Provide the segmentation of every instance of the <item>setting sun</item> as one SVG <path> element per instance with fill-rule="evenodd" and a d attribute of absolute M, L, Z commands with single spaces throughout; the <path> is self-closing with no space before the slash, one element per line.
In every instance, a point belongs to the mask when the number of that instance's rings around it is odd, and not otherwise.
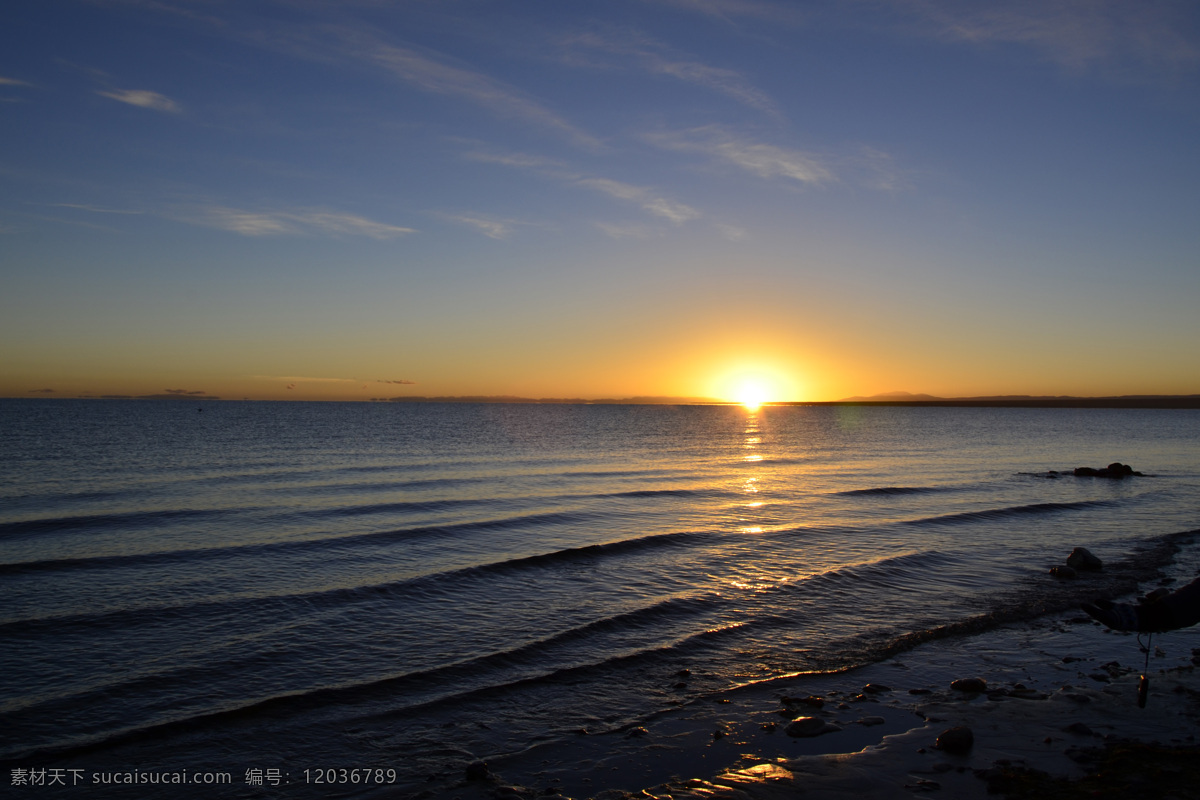
<path fill-rule="evenodd" d="M 798 393 L 796 383 L 791 373 L 777 367 L 760 364 L 744 365 L 732 369 L 717 378 L 713 384 L 713 395 L 731 403 L 739 404 L 751 410 L 756 410 L 765 404 L 792 401 L 796 399 Z"/>
<path fill-rule="evenodd" d="M 768 388 L 761 380 L 748 379 L 738 385 L 733 397 L 734 401 L 744 406 L 750 410 L 756 410 L 764 404 L 772 399 Z"/>

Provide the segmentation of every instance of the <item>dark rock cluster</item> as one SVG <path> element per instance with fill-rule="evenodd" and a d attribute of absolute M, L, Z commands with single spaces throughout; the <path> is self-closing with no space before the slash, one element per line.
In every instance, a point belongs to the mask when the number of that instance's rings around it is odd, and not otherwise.
<path fill-rule="evenodd" d="M 1114 462 L 1103 468 L 1080 467 L 1076 467 L 1072 473 L 1077 477 L 1096 477 L 1117 479 L 1121 479 L 1132 476 L 1143 476 L 1143 473 L 1134 471 L 1131 466 L 1118 462 Z"/>

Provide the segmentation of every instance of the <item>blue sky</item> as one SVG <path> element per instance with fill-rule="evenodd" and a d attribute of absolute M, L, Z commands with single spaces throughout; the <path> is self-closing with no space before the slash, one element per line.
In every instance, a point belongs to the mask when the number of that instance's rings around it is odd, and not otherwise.
<path fill-rule="evenodd" d="M 777 399 L 827 399 L 895 390 L 951 395 L 1200 393 L 1200 7 L 1186 2 L 1035 2 L 664 0 L 593 2 L 226 2 L 222 0 L 51 0 L 9 3 L 0 14 L 0 277 L 0 395 L 63 396 L 197 391 L 227 397 L 356 399 L 407 394 L 614 397 L 641 395 L 728 396 L 740 380 L 760 380 Z"/>

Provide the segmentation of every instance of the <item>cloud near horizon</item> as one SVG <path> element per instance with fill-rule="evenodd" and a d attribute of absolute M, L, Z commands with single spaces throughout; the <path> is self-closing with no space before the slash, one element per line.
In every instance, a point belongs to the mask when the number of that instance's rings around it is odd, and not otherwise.
<path fill-rule="evenodd" d="M 358 379 L 352 378 L 303 377 L 299 376 L 277 376 L 253 375 L 254 379 L 268 380 L 297 383 L 304 382 L 333 383 L 357 383 Z"/>

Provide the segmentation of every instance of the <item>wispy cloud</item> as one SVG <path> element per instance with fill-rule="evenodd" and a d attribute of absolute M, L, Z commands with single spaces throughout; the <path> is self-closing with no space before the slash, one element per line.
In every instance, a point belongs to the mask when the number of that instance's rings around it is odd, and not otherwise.
<path fill-rule="evenodd" d="M 189 223 L 203 225 L 250 236 L 293 235 L 316 233 L 340 235 L 361 235 L 380 240 L 388 239 L 415 233 L 415 229 L 381 223 L 355 215 L 319 209 L 308 209 L 277 211 L 251 211 L 220 206 L 210 206 L 178 213 L 176 218 Z"/>
<path fill-rule="evenodd" d="M 156 92 L 145 90 L 119 90 L 105 91 L 97 90 L 96 94 L 134 106 L 170 113 L 178 113 L 182 111 L 181 107 L 173 100 Z"/>
<path fill-rule="evenodd" d="M 488 215 L 470 214 L 441 214 L 445 219 L 471 227 L 489 238 L 500 240 L 508 238 L 518 226 L 529 224 L 518 220 L 493 217 Z"/>
<path fill-rule="evenodd" d="M 358 379 L 352 378 L 307 377 L 297 376 L 277 376 L 255 375 L 250 377 L 255 379 L 268 380 L 293 383 L 309 382 L 324 383 L 357 383 Z"/>
<path fill-rule="evenodd" d="M 644 210 L 651 214 L 667 219 L 678 224 L 700 217 L 702 213 L 687 205 L 670 200 L 657 194 L 651 189 L 604 178 L 585 178 L 577 181 L 578 185 L 598 191 L 620 200 L 636 203 Z"/>
<path fill-rule="evenodd" d="M 596 227 L 608 236 L 615 239 L 633 239 L 644 240 L 659 235 L 657 231 L 643 224 L 633 223 L 622 224 L 599 221 L 594 223 Z"/>
<path fill-rule="evenodd" d="M 743 241 L 747 235 L 746 229 L 739 226 L 721 223 L 717 223 L 715 227 L 722 237 L 732 242 Z"/>
<path fill-rule="evenodd" d="M 415 381 L 403 379 L 397 380 L 393 380 L 379 379 L 374 382 L 386 384 L 410 385 L 414 385 L 417 383 Z"/>
<path fill-rule="evenodd" d="M 398 79 L 421 90 L 438 95 L 456 97 L 484 108 L 499 116 L 519 120 L 563 134 L 579 146 L 592 150 L 602 149 L 601 141 L 566 120 L 520 90 L 482 72 L 453 64 L 410 48 L 385 43 L 370 35 L 342 30 L 340 34 L 344 55 L 372 63 Z"/>
<path fill-rule="evenodd" d="M 568 176 L 572 172 L 567 165 L 560 160 L 530 154 L 520 153 L 496 152 L 478 148 L 474 148 L 464 153 L 464 157 L 470 160 L 524 169 L 537 170 L 549 175 L 563 174 Z"/>
<path fill-rule="evenodd" d="M 647 0 L 660 5 L 668 5 L 722 19 L 730 20 L 734 18 L 743 17 L 793 25 L 802 23 L 806 17 L 801 11 L 786 2 L 776 3 L 759 0 Z"/>
<path fill-rule="evenodd" d="M 902 169 L 890 154 L 869 146 L 862 146 L 856 154 L 845 157 L 842 161 L 848 168 L 857 173 L 856 178 L 862 183 L 872 188 L 887 192 L 897 192 L 910 189 L 912 185 L 909 179 L 912 174 L 911 170 Z"/>
<path fill-rule="evenodd" d="M 1152 3 L 1123 0 L 1066 0 L 1049 4 L 1041 0 L 1018 0 L 1006 3 L 965 4 L 948 0 L 889 0 L 884 4 L 910 16 L 924 32 L 943 39 L 979 43 L 1012 43 L 1031 47 L 1072 70 L 1082 70 L 1092 65 L 1130 56 L 1146 64 L 1175 67 L 1200 65 L 1200 45 L 1187 35 L 1196 5 L 1190 0 L 1168 0 Z"/>
<path fill-rule="evenodd" d="M 16 79 L 0 76 L 0 86 L 32 86 L 28 82 Z"/>
<path fill-rule="evenodd" d="M 476 149 L 465 154 L 469 159 L 529 170 L 568 185 L 577 186 L 601 193 L 618 200 L 636 204 L 649 214 L 669 220 L 677 224 L 701 217 L 703 213 L 692 207 L 664 196 L 651 187 L 640 186 L 602 177 L 589 175 L 570 169 L 559 161 L 518 153 L 495 153 Z"/>
<path fill-rule="evenodd" d="M 140 215 L 146 213 L 138 210 L 120 209 L 110 208 L 86 204 L 68 203 L 53 203 L 51 204 L 44 204 L 50 207 L 81 210 L 93 213 L 125 215 Z"/>
<path fill-rule="evenodd" d="M 564 43 L 571 51 L 570 60 L 577 63 L 580 48 L 633 59 L 639 67 L 653 74 L 667 76 L 703 87 L 725 95 L 747 106 L 774 116 L 779 116 L 778 108 L 769 96 L 751 84 L 745 76 L 734 70 L 708 65 L 675 53 L 665 45 L 643 34 L 631 32 L 609 32 L 604 34 L 593 32 L 568 37 Z"/>
<path fill-rule="evenodd" d="M 754 141 L 719 126 L 706 126 L 679 132 L 660 132 L 651 134 L 646 137 L 652 144 L 671 151 L 699 153 L 713 160 L 727 162 L 762 178 L 782 178 L 810 185 L 818 185 L 835 180 L 836 176 L 826 160 L 810 153 Z"/>

